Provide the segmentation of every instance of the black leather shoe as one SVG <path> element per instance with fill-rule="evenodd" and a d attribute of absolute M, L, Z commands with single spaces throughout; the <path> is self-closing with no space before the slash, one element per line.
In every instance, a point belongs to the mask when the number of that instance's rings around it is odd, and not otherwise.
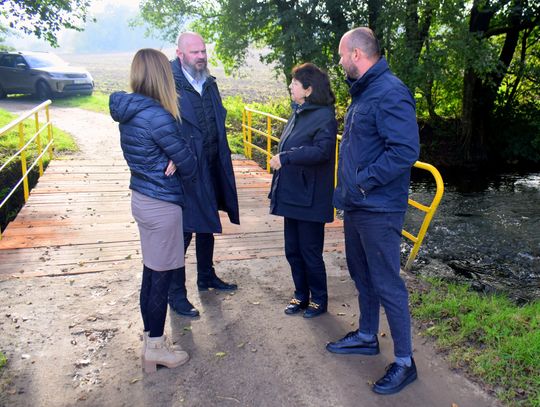
<path fill-rule="evenodd" d="M 198 310 L 186 299 L 179 299 L 175 300 L 169 300 L 169 305 L 173 311 L 180 315 L 191 317 L 196 317 L 200 314 Z"/>
<path fill-rule="evenodd" d="M 369 342 L 363 340 L 358 337 L 359 330 L 352 332 L 350 332 L 344 337 L 338 341 L 327 343 L 326 348 L 329 352 L 341 354 L 353 354 L 372 355 L 376 355 L 380 353 L 378 338 L 376 336 L 373 341 Z"/>
<path fill-rule="evenodd" d="M 238 288 L 237 284 L 226 283 L 216 276 L 215 276 L 207 280 L 197 281 L 198 290 L 202 291 L 206 291 L 211 288 L 218 290 L 228 291 L 232 291 Z"/>
<path fill-rule="evenodd" d="M 414 360 L 412 358 L 412 363 L 410 367 L 399 365 L 396 363 L 392 363 L 387 367 L 385 375 L 373 385 L 372 389 L 375 393 L 387 395 L 396 393 L 400 391 L 409 384 L 417 379 L 417 372 Z"/>
<path fill-rule="evenodd" d="M 284 310 L 285 314 L 290 315 L 296 314 L 301 311 L 307 308 L 308 304 L 308 300 L 303 302 L 295 298 L 293 298 Z"/>
<path fill-rule="evenodd" d="M 310 302 L 307 309 L 306 310 L 303 315 L 304 318 L 313 318 L 325 313 L 326 313 L 327 309 L 326 305 L 319 304 L 312 302 Z"/>

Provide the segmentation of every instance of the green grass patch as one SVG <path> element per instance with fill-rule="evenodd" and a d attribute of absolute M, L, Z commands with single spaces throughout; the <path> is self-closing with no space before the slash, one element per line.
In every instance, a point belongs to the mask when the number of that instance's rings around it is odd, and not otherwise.
<path fill-rule="evenodd" d="M 0 369 L 2 369 L 7 363 L 7 359 L 5 355 L 0 351 Z"/>
<path fill-rule="evenodd" d="M 288 118 L 291 112 L 290 104 L 290 100 L 286 99 L 268 103 L 248 103 L 244 102 L 241 96 L 231 96 L 223 99 L 224 106 L 227 110 L 227 118 L 226 123 L 229 145 L 233 153 L 240 154 L 244 153 L 242 130 L 242 114 L 245 106 L 286 119 Z M 262 131 L 266 131 L 266 117 L 254 114 L 252 126 L 257 128 Z M 279 137 L 283 128 L 283 124 L 278 121 L 272 120 L 272 135 Z M 262 136 L 253 133 L 254 143 L 265 147 L 266 138 Z"/>
<path fill-rule="evenodd" d="M 18 130 L 18 126 L 5 134 L 0 136 L 0 164 L 4 163 L 6 159 L 17 151 L 20 143 Z M 78 147 L 71 135 L 53 126 L 54 150 L 55 154 L 64 154 L 78 151 Z M 25 143 L 33 136 L 36 130 L 33 116 L 22 123 L 23 124 L 25 139 Z M 0 128 L 15 120 L 18 116 L 10 113 L 0 108 Z M 37 143 L 31 143 L 28 150 L 30 156 L 37 156 Z M 47 132 L 45 129 L 40 136 L 42 142 L 42 146 L 46 145 L 47 141 Z M 45 121 L 44 115 L 40 114 L 40 127 Z M 48 155 L 44 155 L 44 159 L 48 161 Z"/>
<path fill-rule="evenodd" d="M 109 93 L 95 92 L 90 96 L 75 96 L 63 98 L 53 99 L 53 106 L 66 107 L 75 107 L 101 113 L 109 114 Z"/>
<path fill-rule="evenodd" d="M 426 325 L 425 335 L 435 338 L 438 346 L 449 355 L 449 359 L 454 365 L 465 369 L 491 387 L 497 396 L 510 406 L 529 406 L 540 407 L 540 300 L 520 307 L 501 295 L 482 295 L 469 291 L 468 286 L 443 283 L 437 280 L 429 280 L 431 288 L 425 292 L 411 294 L 412 313 L 415 319 Z"/>

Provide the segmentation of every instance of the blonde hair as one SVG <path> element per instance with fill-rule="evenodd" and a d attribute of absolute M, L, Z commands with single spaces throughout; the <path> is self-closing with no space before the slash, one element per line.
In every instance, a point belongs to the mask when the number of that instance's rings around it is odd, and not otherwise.
<path fill-rule="evenodd" d="M 138 51 L 135 55 L 131 64 L 130 85 L 134 93 L 135 92 L 152 98 L 157 101 L 178 120 L 180 120 L 180 113 L 178 105 L 178 97 L 170 63 L 165 55 L 161 52 L 154 49 L 146 48 Z"/>

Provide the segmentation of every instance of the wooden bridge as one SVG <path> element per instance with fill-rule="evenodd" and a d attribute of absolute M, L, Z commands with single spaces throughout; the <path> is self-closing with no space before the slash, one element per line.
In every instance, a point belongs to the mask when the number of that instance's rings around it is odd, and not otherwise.
<path fill-rule="evenodd" d="M 216 238 L 215 257 L 221 276 L 240 285 L 237 293 L 199 292 L 194 289 L 196 272 L 186 273 L 190 298 L 201 312 L 201 318 L 190 319 L 169 313 L 167 331 L 192 356 L 189 365 L 176 369 L 164 369 L 155 376 L 142 374 L 139 359 L 141 322 L 138 307 L 141 261 L 138 231 L 130 210 L 129 172 L 120 152 L 117 124 L 104 115 L 72 109 L 56 108 L 53 112 L 54 124 L 76 136 L 81 152 L 78 156 L 52 161 L 16 219 L 7 227 L 0 242 L 0 283 L 2 294 L 0 309 L 1 351 L 8 357 L 9 363 L 0 397 L 0 405 L 21 406 L 47 404 L 58 406 L 132 405 L 233 406 L 242 405 L 357 406 L 360 399 L 365 407 L 389 407 L 397 405 L 492 407 L 499 404 L 460 375 L 451 371 L 430 346 L 415 340 L 415 360 L 421 373 L 418 381 L 396 396 L 382 398 L 370 392 L 368 382 L 381 374 L 392 354 L 390 335 L 381 335 L 381 355 L 375 358 L 335 357 L 324 350 L 324 345 L 358 324 L 356 289 L 347 274 L 343 253 L 328 256 L 329 312 L 316 321 L 286 316 L 282 312 L 293 291 L 289 268 L 284 256 L 282 218 L 269 215 L 268 194 L 271 176 L 251 160 L 235 159 L 234 166 L 239 198 L 241 225 L 236 227 L 223 218 L 224 233 Z M 341 221 L 327 225 L 325 251 L 343 251 L 343 237 Z M 186 261 L 194 264 L 195 257 L 191 246 Z M 381 321 L 381 332 L 389 332 L 384 317 Z"/>
<path fill-rule="evenodd" d="M 107 160 L 76 159 L 53 160 L 31 193 L 30 198 L 15 220 L 9 224 L 0 243 L 0 279 L 91 273 L 134 267 L 134 262 L 141 258 L 138 231 L 130 210 L 129 170 L 123 159 L 114 158 Z M 267 198 L 271 176 L 253 161 L 238 159 L 233 162 L 238 190 L 241 222 L 241 226 L 231 225 L 225 215 L 222 219 L 224 233 L 216 239 L 214 262 L 225 260 L 241 260 L 284 255 L 283 242 L 283 219 L 269 214 L 269 202 Z M 340 220 L 327 226 L 326 251 L 343 250 L 343 237 Z M 195 257 L 188 252 L 187 263 L 195 263 Z"/>

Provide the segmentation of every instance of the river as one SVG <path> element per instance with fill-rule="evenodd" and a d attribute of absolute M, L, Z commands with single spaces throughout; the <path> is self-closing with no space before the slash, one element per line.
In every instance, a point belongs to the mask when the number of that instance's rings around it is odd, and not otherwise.
<path fill-rule="evenodd" d="M 444 174 L 445 192 L 419 253 L 417 263 L 429 262 L 431 258 L 446 264 L 464 261 L 474 269 L 491 271 L 501 278 L 509 278 L 520 284 L 529 285 L 534 282 L 540 282 L 540 173 L 487 175 L 476 173 L 464 173 L 452 175 Z M 414 169 L 410 197 L 427 205 L 434 195 L 435 186 L 431 177 L 418 176 L 421 170 Z M 414 209 L 409 210 L 406 218 L 405 229 L 417 233 L 422 217 L 422 213 Z"/>

